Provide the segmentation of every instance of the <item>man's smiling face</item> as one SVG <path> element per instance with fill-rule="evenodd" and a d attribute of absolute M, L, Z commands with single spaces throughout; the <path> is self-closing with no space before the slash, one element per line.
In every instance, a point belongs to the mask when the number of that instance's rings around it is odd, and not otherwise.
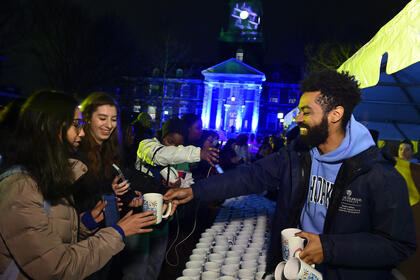
<path fill-rule="evenodd" d="M 327 113 L 324 112 L 322 107 L 316 99 L 321 95 L 320 91 L 313 92 L 304 92 L 300 99 L 299 104 L 299 113 L 297 117 L 296 116 L 296 121 L 300 129 L 299 141 L 306 146 L 311 147 L 315 147 L 321 144 L 325 143 L 329 135 L 328 128 L 328 122 Z"/>

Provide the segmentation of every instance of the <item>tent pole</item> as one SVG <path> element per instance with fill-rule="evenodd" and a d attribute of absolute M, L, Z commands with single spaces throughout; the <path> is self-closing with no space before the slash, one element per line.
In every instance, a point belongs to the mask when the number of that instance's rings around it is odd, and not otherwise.
<path fill-rule="evenodd" d="M 402 131 L 396 122 L 392 122 L 392 123 L 394 126 L 403 137 L 403 139 L 409 139 L 406 134 Z"/>
<path fill-rule="evenodd" d="M 411 95 L 407 90 L 405 87 L 401 86 L 400 88 L 406 96 L 408 100 L 412 103 L 415 103 L 415 101 L 413 97 Z M 401 84 L 401 82 L 396 73 L 391 74 L 391 76 L 395 79 L 398 84 Z M 415 105 L 414 107 L 416 111 L 420 118 L 420 110 L 419 106 Z"/>

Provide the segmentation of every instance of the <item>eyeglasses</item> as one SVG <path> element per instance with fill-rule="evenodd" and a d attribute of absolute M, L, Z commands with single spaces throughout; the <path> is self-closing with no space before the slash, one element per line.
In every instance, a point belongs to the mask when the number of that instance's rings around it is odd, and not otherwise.
<path fill-rule="evenodd" d="M 77 133 L 80 133 L 83 128 L 85 123 L 80 119 L 74 119 L 72 124 L 76 129 Z"/>

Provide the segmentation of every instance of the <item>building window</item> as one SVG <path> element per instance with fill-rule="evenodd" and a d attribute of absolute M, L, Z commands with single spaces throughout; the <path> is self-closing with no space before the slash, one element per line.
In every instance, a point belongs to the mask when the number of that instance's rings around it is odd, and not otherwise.
<path fill-rule="evenodd" d="M 149 95 L 154 96 L 159 96 L 160 94 L 160 86 L 157 84 L 150 84 L 149 87 Z"/>
<path fill-rule="evenodd" d="M 278 89 L 270 89 L 269 92 L 269 102 L 272 103 L 277 103 L 279 102 L 279 98 L 280 90 Z"/>
<path fill-rule="evenodd" d="M 267 114 L 266 124 L 266 128 L 267 130 L 276 131 L 277 129 L 277 124 L 278 120 L 277 118 L 277 114 L 273 113 L 268 113 L 270 114 Z"/>
<path fill-rule="evenodd" d="M 176 96 L 176 84 L 172 83 L 167 83 L 166 86 L 166 92 L 165 96 L 168 97 L 172 97 Z"/>
<path fill-rule="evenodd" d="M 289 92 L 289 96 L 288 103 L 291 104 L 296 104 L 298 100 L 298 92 L 295 90 L 290 89 Z"/>
<path fill-rule="evenodd" d="M 191 90 L 191 89 L 190 85 L 186 84 L 184 84 L 181 89 L 182 89 L 181 92 L 181 97 L 184 98 L 190 98 L 192 97 Z"/>
<path fill-rule="evenodd" d="M 183 117 L 181 116 L 189 112 L 188 109 L 188 107 L 183 106 L 179 108 L 179 117 Z"/>

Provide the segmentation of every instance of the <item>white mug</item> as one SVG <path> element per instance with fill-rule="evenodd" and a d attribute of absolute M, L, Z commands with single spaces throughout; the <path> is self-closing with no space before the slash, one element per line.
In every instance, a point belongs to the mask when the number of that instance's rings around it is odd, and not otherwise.
<path fill-rule="evenodd" d="M 152 210 L 154 211 L 154 214 L 157 218 L 156 224 L 159 224 L 162 220 L 162 218 L 168 218 L 171 211 L 172 206 L 172 202 L 169 202 L 169 204 L 165 214 L 162 213 L 163 199 L 163 195 L 158 193 L 147 193 L 143 195 L 143 210 L 144 212 Z"/>
<path fill-rule="evenodd" d="M 286 279 L 283 272 L 284 272 L 284 268 L 286 263 L 286 261 L 282 261 L 276 266 L 274 274 L 274 279 L 277 280 L 286 280 Z"/>
<path fill-rule="evenodd" d="M 212 271 L 206 271 L 201 274 L 201 279 L 204 280 L 217 280 L 219 278 L 220 274 L 220 272 Z"/>
<path fill-rule="evenodd" d="M 304 246 L 304 239 L 294 235 L 297 233 L 301 232 L 301 230 L 296 228 L 289 228 L 281 231 L 282 248 L 283 260 L 287 261 L 289 259 L 294 256 L 297 251 L 299 251 L 303 250 Z"/>
<path fill-rule="evenodd" d="M 305 262 L 297 258 L 291 257 L 286 263 L 284 267 L 283 273 L 287 280 L 288 279 L 294 279 L 298 280 L 305 279 L 318 280 L 322 280 L 322 274 L 314 268 Z"/>

